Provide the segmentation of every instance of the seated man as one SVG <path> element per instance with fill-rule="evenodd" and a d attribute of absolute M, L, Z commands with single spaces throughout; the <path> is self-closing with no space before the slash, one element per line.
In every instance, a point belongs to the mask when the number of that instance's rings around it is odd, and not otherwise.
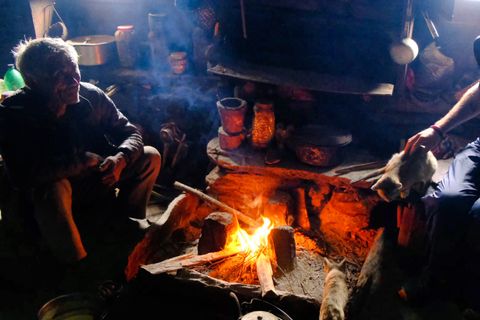
<path fill-rule="evenodd" d="M 460 284 L 460 290 L 465 291 L 468 283 L 473 288 L 479 285 L 474 278 L 464 278 L 467 264 L 476 265 L 478 278 L 480 262 L 480 249 L 475 241 L 478 236 L 480 221 L 480 139 L 477 138 L 456 155 L 447 173 L 433 191 L 422 198 L 425 208 L 427 235 L 427 260 L 421 276 L 406 283 L 399 292 L 401 297 L 409 301 L 417 300 L 428 297 L 434 288 L 444 285 Z M 447 132 L 480 114 L 480 89 L 478 81 L 467 90 L 461 98 L 448 113 L 433 125 L 410 138 L 406 144 L 405 151 L 410 154 L 422 144 L 430 150 L 441 142 Z M 474 51 L 477 62 L 480 66 L 480 37 L 474 43 Z M 464 253 L 468 246 L 469 259 Z"/>
<path fill-rule="evenodd" d="M 160 154 L 154 147 L 144 146 L 139 131 L 116 107 L 110 98 L 103 91 L 91 84 L 80 82 L 80 73 L 78 65 L 78 55 L 74 48 L 60 39 L 45 38 L 21 42 L 14 50 L 16 65 L 24 78 L 26 86 L 4 101 L 0 111 L 0 146 L 7 174 L 13 186 L 27 193 L 33 202 L 35 220 L 42 236 L 53 255 L 66 264 L 74 264 L 88 255 L 78 227 L 78 217 L 72 211 L 72 204 L 87 203 L 100 199 L 118 188 L 119 192 L 115 200 L 118 204 L 116 214 L 141 219 L 145 218 L 147 205 L 152 189 L 160 170 Z"/>

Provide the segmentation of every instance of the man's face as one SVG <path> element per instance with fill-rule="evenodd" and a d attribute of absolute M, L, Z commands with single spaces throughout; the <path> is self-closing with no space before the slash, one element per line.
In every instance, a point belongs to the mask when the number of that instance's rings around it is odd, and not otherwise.
<path fill-rule="evenodd" d="M 53 85 L 52 90 L 53 98 L 59 102 L 59 103 L 68 105 L 78 103 L 79 101 L 79 96 L 80 82 L 81 78 L 79 69 L 78 64 L 73 61 L 66 59 L 61 62 L 59 68 L 53 73 L 52 78 L 52 83 Z"/>

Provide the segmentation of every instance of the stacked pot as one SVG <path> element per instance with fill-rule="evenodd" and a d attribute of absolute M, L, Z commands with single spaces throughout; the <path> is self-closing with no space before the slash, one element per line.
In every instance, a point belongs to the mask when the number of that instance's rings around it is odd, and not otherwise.
<path fill-rule="evenodd" d="M 244 125 L 245 115 L 247 108 L 247 104 L 245 100 L 233 97 L 228 97 L 217 101 L 217 108 L 220 115 L 222 126 L 219 127 L 218 132 L 219 143 L 221 148 L 225 150 L 233 150 L 239 147 L 245 138 L 245 130 Z"/>

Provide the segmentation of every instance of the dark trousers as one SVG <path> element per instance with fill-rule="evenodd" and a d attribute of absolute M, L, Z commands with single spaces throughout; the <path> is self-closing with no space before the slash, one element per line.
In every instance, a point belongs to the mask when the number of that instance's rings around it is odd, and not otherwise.
<path fill-rule="evenodd" d="M 105 199 L 114 191 L 101 184 L 99 177 L 94 174 L 92 175 L 60 180 L 33 190 L 33 202 L 35 219 L 39 227 L 41 235 L 54 255 L 64 262 L 73 262 L 84 258 L 87 254 L 78 226 L 78 220 L 86 219 L 73 213 L 73 208 L 82 205 L 87 208 L 91 204 Z M 153 147 L 146 146 L 140 158 L 126 167 L 122 173 L 118 187 L 119 193 L 115 200 L 114 214 L 121 214 L 135 218 L 145 218 L 147 205 L 155 182 L 160 170 L 161 160 L 159 152 Z"/>
<path fill-rule="evenodd" d="M 422 198 L 425 208 L 426 217 L 428 256 L 427 269 L 432 275 L 442 279 L 457 277 L 465 262 L 474 262 L 479 268 L 480 240 L 480 223 L 480 139 L 477 139 L 456 155 L 446 175 L 433 191 Z M 469 259 L 463 259 L 468 255 Z"/>

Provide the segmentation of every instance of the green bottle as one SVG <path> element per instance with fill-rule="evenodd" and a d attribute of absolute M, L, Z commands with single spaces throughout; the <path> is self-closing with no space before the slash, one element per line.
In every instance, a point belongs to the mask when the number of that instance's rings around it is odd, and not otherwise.
<path fill-rule="evenodd" d="M 5 74 L 4 77 L 4 83 L 7 90 L 13 91 L 24 87 L 25 83 L 23 78 L 21 74 L 18 70 L 16 70 L 13 64 L 8 64 L 9 68 Z"/>

